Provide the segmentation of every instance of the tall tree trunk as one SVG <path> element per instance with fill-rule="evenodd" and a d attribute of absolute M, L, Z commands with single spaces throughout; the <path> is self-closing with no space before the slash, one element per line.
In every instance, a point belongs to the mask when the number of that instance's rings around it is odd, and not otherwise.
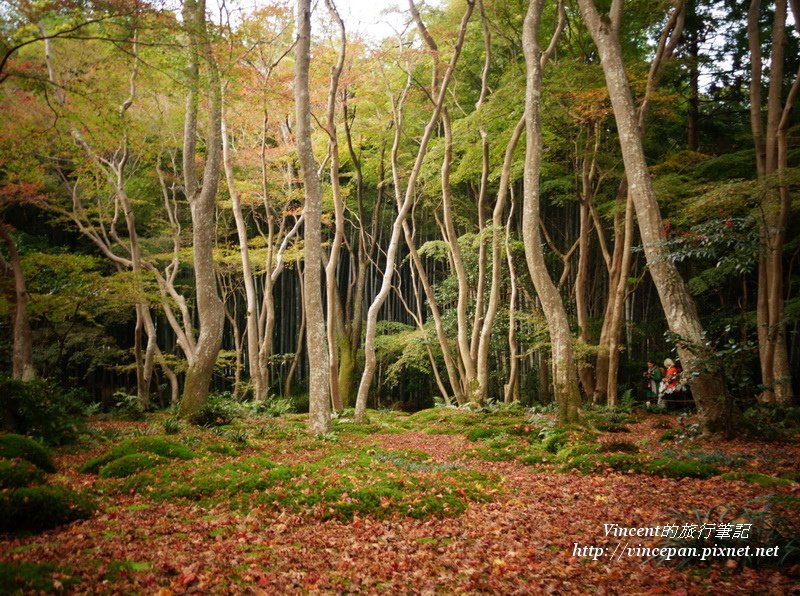
<path fill-rule="evenodd" d="M 539 48 L 538 39 L 543 0 L 530 0 L 523 27 L 523 48 L 527 69 L 525 103 L 526 133 L 526 156 L 524 170 L 523 216 L 523 237 L 527 264 L 548 325 L 551 344 L 554 391 L 559 413 L 559 418 L 562 423 L 578 422 L 580 398 L 573 352 L 572 337 L 563 301 L 547 270 L 539 236 L 540 218 L 539 190 L 542 155 L 542 127 L 540 117 L 540 108 L 542 81 L 542 72 L 546 56 Z"/>
<path fill-rule="evenodd" d="M 260 334 L 259 332 L 256 290 L 249 250 L 247 229 L 241 205 L 240 197 L 235 183 L 233 163 L 230 151 L 230 142 L 228 138 L 226 111 L 223 100 L 222 117 L 221 122 L 223 161 L 226 180 L 232 204 L 232 209 L 237 231 L 245 293 L 247 349 L 248 367 L 253 393 L 253 397 L 256 401 L 263 400 L 266 396 L 266 370 L 260 366 L 259 357 Z"/>
<path fill-rule="evenodd" d="M 724 381 L 720 373 L 707 372 L 704 364 L 710 357 L 696 307 L 675 265 L 666 258 L 666 249 L 663 245 L 661 216 L 644 155 L 641 132 L 624 65 L 619 40 L 619 25 L 622 15 L 622 0 L 613 0 L 609 17 L 601 17 L 592 0 L 579 0 L 581 13 L 599 51 L 618 130 L 628 184 L 635 208 L 645 254 L 653 281 L 659 294 L 669 328 L 682 339 L 678 351 L 683 362 L 686 378 L 690 379 L 699 414 L 706 430 L 722 430 L 727 424 L 724 402 Z"/>
<path fill-rule="evenodd" d="M 331 403 L 334 410 L 340 413 L 343 408 L 343 401 L 339 391 L 339 347 L 346 347 L 346 341 L 343 345 L 339 339 L 343 334 L 341 317 L 336 315 L 339 301 L 336 275 L 341 247 L 344 241 L 345 203 L 342 196 L 339 178 L 339 151 L 336 121 L 336 104 L 340 78 L 344 65 L 346 53 L 346 37 L 344 24 L 332 0 L 326 0 L 327 9 L 340 30 L 340 41 L 338 59 L 331 71 L 327 110 L 327 131 L 329 139 L 330 174 L 334 204 L 334 237 L 332 242 L 328 261 L 325 267 L 326 283 L 326 297 L 328 318 L 327 323 L 327 336 L 329 355 Z"/>
<path fill-rule="evenodd" d="M 503 217 L 505 209 L 506 197 L 508 192 L 514 151 L 525 128 L 525 117 L 518 122 L 506 147 L 499 186 L 492 219 L 491 262 L 492 270 L 488 303 L 481 330 L 477 358 L 477 372 L 478 382 L 485 399 L 488 387 L 490 340 L 492 328 L 499 308 L 501 290 L 502 254 Z M 505 242 L 507 254 L 509 249 L 510 215 L 509 222 L 505 229 Z M 511 355 L 511 371 L 516 374 L 517 364 L 515 349 Z M 510 321 L 509 346 L 515 335 L 514 326 Z M 516 295 L 516 286 L 512 275 L 512 303 Z M 510 252 L 507 257 L 510 266 L 512 262 Z M 510 393 L 507 391 L 504 398 L 508 401 Z M 510 304 L 509 308 L 513 311 L 514 305 Z M 513 379 L 509 378 L 509 384 L 513 384 Z M 510 210 L 513 211 L 513 203 Z"/>
<path fill-rule="evenodd" d="M 12 378 L 26 381 L 32 380 L 37 375 L 33 364 L 32 347 L 32 335 L 28 315 L 28 293 L 20 258 L 16 245 L 5 224 L 0 223 L 0 236 L 5 244 L 8 254 L 8 258 L 4 268 L 12 273 L 14 280 L 14 298 L 12 314 L 13 338 L 12 361 Z"/>
<path fill-rule="evenodd" d="M 215 233 L 215 203 L 221 168 L 221 89 L 217 66 L 209 43 L 205 14 L 205 0 L 184 0 L 183 15 L 190 42 L 190 72 L 184 133 L 183 173 L 186 195 L 190 203 L 193 228 L 192 233 L 196 296 L 199 330 L 194 362 L 188 367 L 179 414 L 183 418 L 192 417 L 201 409 L 207 398 L 215 364 L 221 347 L 224 321 L 224 309 L 218 293 L 213 256 Z M 209 111 L 206 135 L 206 159 L 201 187 L 197 183 L 195 160 L 200 57 L 205 64 L 208 78 Z"/>
<path fill-rule="evenodd" d="M 782 95 L 786 36 L 787 0 L 777 0 L 773 17 L 771 51 L 769 59 L 770 73 L 767 102 L 766 131 L 762 119 L 762 65 L 763 61 L 759 31 L 761 0 L 751 0 L 748 16 L 748 40 L 751 58 L 751 82 L 750 86 L 751 126 L 756 152 L 758 176 L 765 188 L 761 205 L 761 250 L 759 261 L 757 317 L 762 384 L 765 388 L 761 397 L 763 401 L 790 404 L 793 399 L 790 364 L 786 342 L 783 287 L 783 252 L 791 205 L 789 189 L 785 179 L 787 164 L 787 133 L 791 120 L 791 113 L 800 88 L 800 70 L 796 76 L 784 103 Z M 799 18 L 797 2 L 792 3 L 795 19 Z"/>
<path fill-rule="evenodd" d="M 474 5 L 473 0 L 468 0 L 466 10 L 461 22 L 459 34 L 449 66 L 443 78 L 433 112 L 423 133 L 415 162 L 410 172 L 404 200 L 394 221 L 387 251 L 386 264 L 380 289 L 368 310 L 365 343 L 365 366 L 359 386 L 356 404 L 356 420 L 363 421 L 365 415 L 367 398 L 377 365 L 375 350 L 375 339 L 378 313 L 389 293 L 396 266 L 395 261 L 399 243 L 399 236 L 412 205 L 416 190 L 416 185 L 429 142 L 438 122 L 445 99 L 445 94 L 463 45 L 467 27 Z"/>
<path fill-rule="evenodd" d="M 328 346 L 321 283 L 321 226 L 322 192 L 311 140 L 311 107 L 309 93 L 309 73 L 311 30 L 311 0 L 297 0 L 296 25 L 297 35 L 294 83 L 297 149 L 303 177 L 305 196 L 304 252 L 305 268 L 304 273 L 307 351 L 309 363 L 309 408 L 308 431 L 315 434 L 323 434 L 330 431 L 331 426 Z"/>

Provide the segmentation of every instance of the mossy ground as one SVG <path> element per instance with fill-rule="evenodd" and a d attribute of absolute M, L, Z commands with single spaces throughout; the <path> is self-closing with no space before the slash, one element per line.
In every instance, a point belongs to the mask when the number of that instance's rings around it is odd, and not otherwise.
<path fill-rule="evenodd" d="M 641 510 L 664 516 L 675 501 L 662 502 L 659 496 L 680 486 L 723 498 L 727 482 L 736 496 L 794 489 L 791 462 L 773 467 L 766 452 L 706 444 L 697 440 L 667 445 L 657 439 L 666 427 L 683 429 L 676 417 L 593 412 L 584 425 L 560 427 L 550 415 L 533 415 L 518 408 L 482 413 L 439 407 L 414 414 L 369 411 L 367 424 L 356 424 L 347 414 L 335 420 L 331 433 L 316 438 L 306 433 L 304 415 L 242 418 L 212 429 L 183 424 L 165 437 L 165 415 L 150 415 L 142 422 L 94 421 L 76 446 L 54 450 L 59 473 L 45 476 L 48 491 L 85 488 L 99 509 L 95 515 L 73 503 L 67 509 L 84 511 L 84 521 L 55 530 L 45 543 L 35 536 L 13 539 L 0 558 L 21 592 L 54 591 L 54 581 L 83 592 L 106 581 L 109 591 L 132 592 L 211 590 L 245 591 L 253 586 L 280 591 L 270 580 L 294 569 L 296 553 L 313 552 L 318 559 L 328 561 L 334 548 L 349 553 L 348 540 L 361 545 L 349 555 L 355 560 L 404 560 L 397 553 L 425 552 L 443 574 L 475 545 L 489 568 L 488 577 L 507 569 L 509 579 L 535 573 L 503 546 L 511 539 L 517 552 L 533 520 L 543 528 L 561 528 L 572 510 L 574 526 L 589 512 L 630 499 L 625 508 L 609 508 L 606 521 L 627 521 L 625 516 L 646 493 L 651 500 Z M 336 556 L 321 588 L 306 576 L 298 583 L 279 584 L 290 591 L 358 591 L 360 582 Z M 575 534 L 576 529 L 556 531 L 549 539 L 553 553 L 562 551 L 558 536 Z M 396 589 L 399 584 L 383 576 L 367 590 Z M 215 575 L 195 564 L 197 551 L 214 564 Z M 581 525 L 584 537 L 600 531 L 599 518 Z M 519 584 L 486 582 L 486 591 L 502 591 Z M 441 592 L 467 578 L 455 565 L 456 583 L 440 584 Z M 628 426 L 630 432 L 603 431 L 604 424 Z M 409 581 L 410 567 L 393 571 Z M 513 520 L 492 527 L 501 515 Z M 394 544 L 383 558 L 384 544 Z"/>

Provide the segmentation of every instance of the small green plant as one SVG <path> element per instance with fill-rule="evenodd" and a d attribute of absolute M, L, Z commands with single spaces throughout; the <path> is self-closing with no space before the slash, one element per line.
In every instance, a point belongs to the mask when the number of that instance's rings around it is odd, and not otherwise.
<path fill-rule="evenodd" d="M 0 457 L 9 459 L 20 458 L 25 460 L 35 465 L 45 472 L 55 472 L 56 469 L 51 457 L 49 450 L 39 443 L 29 437 L 15 434 L 5 434 L 0 436 Z"/>
<path fill-rule="evenodd" d="M 182 423 L 179 418 L 175 416 L 171 416 L 163 421 L 163 425 L 164 433 L 168 435 L 172 435 L 179 434 L 182 429 Z"/>
<path fill-rule="evenodd" d="M 0 489 L 15 488 L 23 487 L 43 483 L 45 477 L 42 470 L 28 461 L 17 458 L 15 459 L 0 459 Z"/>
<path fill-rule="evenodd" d="M 201 410 L 193 417 L 192 422 L 198 425 L 210 427 L 217 426 L 224 426 L 229 424 L 235 419 L 244 417 L 248 412 L 247 407 L 236 399 L 228 392 L 217 393 L 211 394 Z"/>
<path fill-rule="evenodd" d="M 253 413 L 265 415 L 271 417 L 280 417 L 295 412 L 295 404 L 291 399 L 277 396 L 269 396 L 266 400 L 257 402 L 251 402 L 249 406 Z"/>
<path fill-rule="evenodd" d="M 129 394 L 124 391 L 119 390 L 113 394 L 114 404 L 114 413 L 121 418 L 133 421 L 143 420 L 146 410 L 141 401 L 136 395 Z"/>
<path fill-rule="evenodd" d="M 41 486 L 42 487 L 20 488 L 0 492 L 0 531 L 12 532 L 21 531 L 40 531 L 80 519 L 85 519 L 91 516 L 95 509 L 94 503 L 86 496 L 63 487 Z"/>

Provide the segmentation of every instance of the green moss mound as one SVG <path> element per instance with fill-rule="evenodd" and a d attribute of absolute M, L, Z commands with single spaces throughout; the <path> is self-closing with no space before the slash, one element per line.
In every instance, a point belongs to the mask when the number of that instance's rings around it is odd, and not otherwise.
<path fill-rule="evenodd" d="M 765 474 L 753 472 L 729 472 L 722 475 L 721 477 L 726 480 L 736 480 L 743 481 L 750 484 L 756 484 L 760 486 L 769 487 L 785 485 L 789 485 L 793 483 L 791 479 L 783 477 L 777 477 Z"/>
<path fill-rule="evenodd" d="M 719 470 L 711 465 L 696 461 L 667 458 L 650 459 L 640 454 L 628 453 L 615 453 L 609 454 L 597 453 L 574 457 L 562 467 L 562 471 L 576 469 L 586 474 L 599 472 L 605 470 L 612 470 L 623 473 L 632 473 L 673 478 L 707 478 L 721 474 Z"/>
<path fill-rule="evenodd" d="M 17 488 L 44 483 L 44 472 L 33 464 L 23 459 L 15 458 L 17 459 L 0 459 L 0 489 Z"/>
<path fill-rule="evenodd" d="M 673 478 L 709 478 L 720 474 L 720 470 L 713 466 L 699 461 L 664 458 L 657 458 L 648 463 L 648 470 L 651 475 L 655 475 Z"/>
<path fill-rule="evenodd" d="M 35 465 L 42 470 L 46 472 L 55 472 L 56 468 L 52 460 L 49 450 L 31 438 L 21 435 L 11 434 L 0 435 L 0 457 L 10 459 L 19 458 L 27 461 Z"/>
<path fill-rule="evenodd" d="M 68 588 L 77 582 L 77 578 L 69 577 L 64 577 L 64 570 L 59 570 L 53 563 L 8 562 L 4 563 L 0 562 L 0 593 L 7 594 L 50 593 L 54 592 L 54 574 L 59 573 L 58 578 L 63 588 Z"/>
<path fill-rule="evenodd" d="M 103 455 L 90 459 L 79 469 L 83 473 L 96 474 L 105 466 L 113 461 L 129 455 L 147 453 L 170 459 L 190 460 L 196 455 L 184 445 L 161 437 L 142 437 L 121 442 Z"/>
<path fill-rule="evenodd" d="M 125 478 L 145 470 L 150 469 L 168 462 L 166 458 L 160 457 L 151 453 L 133 453 L 114 460 L 102 467 L 99 471 L 99 478 Z"/>
<path fill-rule="evenodd" d="M 61 487 L 45 487 L 19 488 L 0 493 L 0 531 L 8 532 L 29 531 L 41 531 L 74 521 L 90 517 L 95 509 L 94 503 L 84 495 Z"/>

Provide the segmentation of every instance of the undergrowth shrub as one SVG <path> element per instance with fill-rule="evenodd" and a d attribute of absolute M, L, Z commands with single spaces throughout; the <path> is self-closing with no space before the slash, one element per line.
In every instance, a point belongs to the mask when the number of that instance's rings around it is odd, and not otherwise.
<path fill-rule="evenodd" d="M 48 449 L 36 441 L 28 437 L 15 434 L 5 434 L 0 436 L 0 457 L 10 459 L 19 458 L 27 461 L 35 465 L 42 470 L 46 472 L 55 472 L 56 469 Z"/>
<path fill-rule="evenodd" d="M 15 459 L 0 459 L 0 489 L 12 488 L 16 488 L 43 483 L 45 477 L 43 471 L 39 468 L 27 461 L 22 459 L 17 458 Z"/>
<path fill-rule="evenodd" d="M 246 416 L 248 412 L 247 406 L 237 400 L 228 392 L 212 393 L 206 402 L 199 412 L 192 418 L 192 422 L 201 426 L 222 426 L 230 424 L 234 419 Z"/>
<path fill-rule="evenodd" d="M 28 488 L 19 488 L 0 492 L 0 531 L 6 532 L 29 531 L 41 531 L 80 519 L 85 519 L 91 516 L 95 509 L 94 503 L 84 495 L 62 487 L 43 486 Z"/>
<path fill-rule="evenodd" d="M 0 374 L 0 394 L 3 398 L 0 402 L 0 428 L 17 433 L 34 436 L 51 445 L 61 445 L 75 441 L 83 426 L 86 407 L 83 397 L 85 393 L 79 390 L 66 390 L 49 380 L 37 379 L 29 381 L 22 381 Z"/>

